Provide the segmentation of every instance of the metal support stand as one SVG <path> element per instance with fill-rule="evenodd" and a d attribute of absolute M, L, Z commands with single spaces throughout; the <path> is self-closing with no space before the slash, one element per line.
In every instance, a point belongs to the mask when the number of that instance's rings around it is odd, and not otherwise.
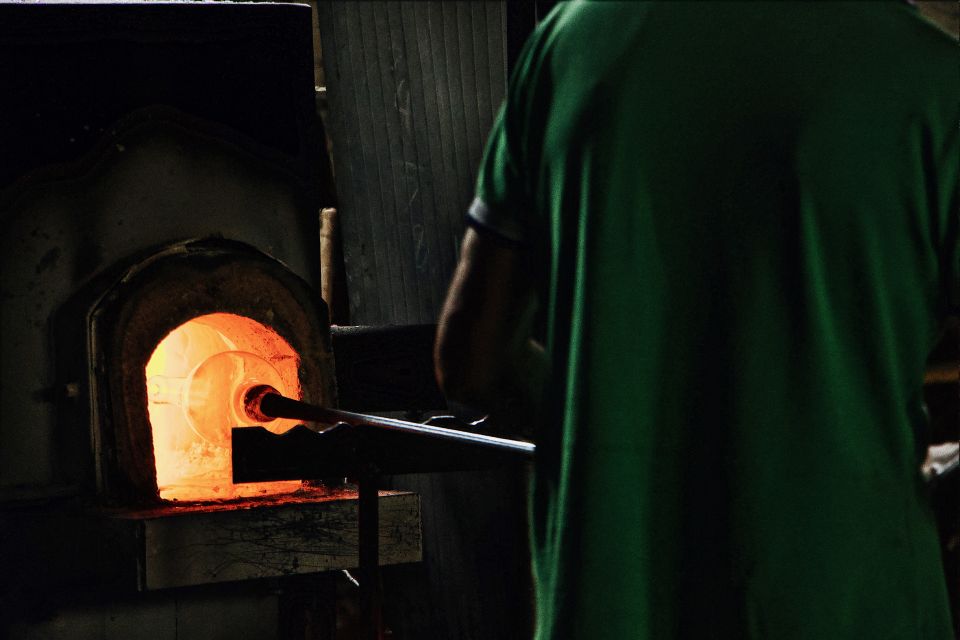
<path fill-rule="evenodd" d="M 379 548 L 378 475 L 374 465 L 363 465 L 358 482 L 358 501 L 360 592 L 362 623 L 362 640 L 382 640 L 382 597 L 379 570 Z"/>

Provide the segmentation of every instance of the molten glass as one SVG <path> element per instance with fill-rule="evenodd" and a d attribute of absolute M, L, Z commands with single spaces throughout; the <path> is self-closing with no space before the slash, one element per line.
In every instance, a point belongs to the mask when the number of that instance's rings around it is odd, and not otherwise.
<path fill-rule="evenodd" d="M 244 405 L 246 393 L 253 387 L 268 385 L 287 397 L 301 398 L 298 375 L 299 359 L 290 345 L 273 330 L 251 319 L 219 312 L 195 318 L 175 329 L 158 344 L 146 367 L 148 410 L 152 426 L 158 485 L 162 499 L 196 500 L 225 499 L 289 492 L 300 488 L 300 482 L 277 482 L 234 485 L 232 481 L 230 431 L 233 426 L 261 425 L 274 432 L 285 432 L 298 421 L 282 419 L 255 420 L 249 417 Z"/>

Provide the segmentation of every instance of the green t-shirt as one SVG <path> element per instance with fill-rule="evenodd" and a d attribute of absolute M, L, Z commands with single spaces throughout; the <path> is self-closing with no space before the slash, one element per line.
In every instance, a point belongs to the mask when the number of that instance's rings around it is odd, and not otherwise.
<path fill-rule="evenodd" d="M 948 602 L 934 522 L 918 469 L 926 446 L 921 392 L 925 360 L 960 292 L 957 183 L 959 98 L 956 43 L 924 21 L 907 3 L 603 2 L 569 4 L 552 13 L 526 45 L 481 167 L 473 220 L 521 243 L 532 259 L 552 367 L 550 414 L 542 421 L 531 504 L 533 561 L 538 598 L 538 639 L 950 639 Z"/>

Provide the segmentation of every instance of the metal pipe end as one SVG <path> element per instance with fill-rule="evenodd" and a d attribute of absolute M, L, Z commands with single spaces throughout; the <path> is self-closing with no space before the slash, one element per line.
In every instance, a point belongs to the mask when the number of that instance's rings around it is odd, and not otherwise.
<path fill-rule="evenodd" d="M 280 395 L 278 391 L 270 385 L 263 384 L 250 387 L 243 395 L 243 406 L 246 416 L 252 420 L 260 422 L 268 422 L 274 420 L 277 416 L 270 415 L 264 412 L 262 406 L 262 401 L 264 397 L 271 394 Z"/>

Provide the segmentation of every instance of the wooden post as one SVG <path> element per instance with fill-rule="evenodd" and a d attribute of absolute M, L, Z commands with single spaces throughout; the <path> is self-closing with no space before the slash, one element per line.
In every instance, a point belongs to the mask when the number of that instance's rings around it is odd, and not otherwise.
<path fill-rule="evenodd" d="M 330 324 L 348 324 L 348 308 L 343 256 L 338 214 L 336 208 L 325 208 L 320 211 L 320 272 L 321 296 L 327 304 Z"/>

